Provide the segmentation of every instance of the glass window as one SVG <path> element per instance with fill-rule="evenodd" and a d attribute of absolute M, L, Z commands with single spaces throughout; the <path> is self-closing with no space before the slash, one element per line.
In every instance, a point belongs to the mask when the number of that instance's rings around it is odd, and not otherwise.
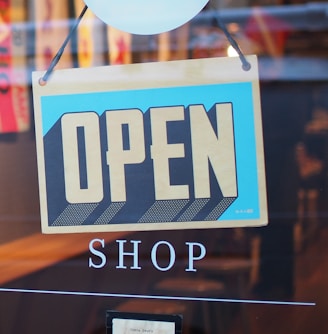
<path fill-rule="evenodd" d="M 2 0 L 0 4 L 0 285 L 0 333 L 62 333 L 91 334 L 106 333 L 106 312 L 110 310 L 150 314 L 183 315 L 182 333 L 253 333 L 290 333 L 305 334 L 326 332 L 326 312 L 328 308 L 327 262 L 328 244 L 327 218 L 328 182 L 327 166 L 328 154 L 328 3 L 324 1 L 310 2 L 296 1 L 210 0 L 200 13 L 186 24 L 167 33 L 144 35 L 126 33 L 104 23 L 88 9 L 70 40 L 55 69 L 125 65 L 123 64 L 238 56 L 218 23 L 224 24 L 245 55 L 258 55 L 269 222 L 265 227 L 124 232 L 79 233 L 46 235 L 41 233 L 39 192 L 31 74 L 36 70 L 46 71 L 84 7 L 83 1 Z"/>

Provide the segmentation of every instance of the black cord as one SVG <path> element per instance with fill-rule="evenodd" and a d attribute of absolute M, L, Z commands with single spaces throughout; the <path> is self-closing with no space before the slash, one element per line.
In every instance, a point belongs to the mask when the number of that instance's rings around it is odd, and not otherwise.
<path fill-rule="evenodd" d="M 217 25 L 223 32 L 228 40 L 230 44 L 236 51 L 242 63 L 242 66 L 243 70 L 248 71 L 251 69 L 251 65 L 247 60 L 245 56 L 241 50 L 238 44 L 234 38 L 232 36 L 226 27 L 224 23 L 220 18 L 219 15 L 216 15 L 215 18 L 215 22 Z"/>
<path fill-rule="evenodd" d="M 88 8 L 86 4 L 79 16 L 76 20 L 74 25 L 57 53 L 52 60 L 48 68 L 43 77 L 39 79 L 39 85 L 46 85 L 47 82 L 55 67 L 59 61 L 67 45 L 78 26 Z M 227 29 L 225 25 L 217 14 L 215 17 L 215 22 L 217 25 L 223 32 L 231 45 L 237 52 L 242 63 L 242 68 L 246 71 L 250 70 L 251 66 L 245 57 L 240 48 L 238 44 Z"/>
<path fill-rule="evenodd" d="M 43 77 L 39 79 L 39 84 L 42 85 L 46 85 L 47 82 L 49 78 L 55 67 L 59 61 L 68 43 L 83 17 L 88 8 L 86 4 L 78 18 L 76 20 L 74 25 L 65 40 L 60 48 L 57 53 L 52 60 L 47 70 L 43 76 Z"/>

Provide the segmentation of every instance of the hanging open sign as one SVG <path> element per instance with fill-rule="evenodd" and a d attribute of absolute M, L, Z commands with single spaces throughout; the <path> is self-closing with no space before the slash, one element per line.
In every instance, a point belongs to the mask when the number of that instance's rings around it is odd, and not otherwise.
<path fill-rule="evenodd" d="M 42 231 L 46 233 L 203 228 L 210 228 L 267 225 L 266 195 L 257 60 L 253 56 L 248 58 L 252 68 L 248 71 L 242 71 L 238 58 L 218 58 L 167 62 L 56 71 L 46 86 L 40 86 L 38 82 L 42 72 L 33 72 L 33 82 L 42 226 Z"/>

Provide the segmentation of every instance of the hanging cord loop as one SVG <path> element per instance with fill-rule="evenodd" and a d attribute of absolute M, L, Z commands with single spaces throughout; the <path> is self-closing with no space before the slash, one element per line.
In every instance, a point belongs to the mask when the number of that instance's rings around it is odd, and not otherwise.
<path fill-rule="evenodd" d="M 228 30 L 226 26 L 222 20 L 220 19 L 219 15 L 216 15 L 214 19 L 214 23 L 222 30 L 228 40 L 230 44 L 235 50 L 237 52 L 242 64 L 242 69 L 246 71 L 248 71 L 251 69 L 251 65 L 247 60 L 245 56 L 241 50 L 237 42 L 232 36 Z"/>
<path fill-rule="evenodd" d="M 39 84 L 42 86 L 46 85 L 49 78 L 60 59 L 65 49 L 73 34 L 76 30 L 84 15 L 88 8 L 88 7 L 86 4 L 79 16 L 76 20 L 68 35 L 60 48 L 57 53 L 52 60 L 47 70 L 43 76 L 39 80 Z"/>
<path fill-rule="evenodd" d="M 47 70 L 43 76 L 39 80 L 39 84 L 42 86 L 46 85 L 49 78 L 60 59 L 65 49 L 73 34 L 76 30 L 88 8 L 86 4 L 79 16 L 76 20 L 68 35 L 60 48 L 57 53 L 52 60 Z M 243 70 L 247 71 L 250 70 L 251 66 L 244 55 L 235 39 L 232 36 L 228 30 L 223 22 L 217 14 L 214 19 L 214 23 L 222 30 L 232 47 L 236 50 L 241 61 Z"/>

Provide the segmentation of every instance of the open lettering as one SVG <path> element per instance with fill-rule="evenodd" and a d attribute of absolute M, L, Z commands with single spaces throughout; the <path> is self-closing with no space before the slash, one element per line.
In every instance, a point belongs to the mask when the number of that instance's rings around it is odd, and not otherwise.
<path fill-rule="evenodd" d="M 83 225 L 91 225 L 186 222 L 216 221 L 238 197 L 236 170 L 233 109 L 231 103 L 217 103 L 207 111 L 203 105 L 152 107 L 143 113 L 140 109 L 108 110 L 99 116 L 96 112 L 74 112 L 64 114 L 44 137 L 48 196 L 48 217 L 50 226 Z"/>
<path fill-rule="evenodd" d="M 104 200 L 107 185 L 110 203 L 123 203 L 129 201 L 129 189 L 135 191 L 133 184 L 133 172 L 144 177 L 144 173 L 151 173 L 153 192 L 153 201 L 203 199 L 210 199 L 216 181 L 223 198 L 235 198 L 237 194 L 236 171 L 232 107 L 230 103 L 217 104 L 207 113 L 203 105 L 191 105 L 186 109 L 182 106 L 160 107 L 151 108 L 145 116 L 139 109 L 117 110 L 106 111 L 100 118 L 95 112 L 73 113 L 64 114 L 61 119 L 66 200 L 70 203 L 98 203 Z M 174 174 L 180 168 L 191 177 L 185 177 L 185 183 L 177 183 Z M 102 145 L 104 135 L 108 146 Z M 83 173 L 85 181 L 81 182 Z"/>

